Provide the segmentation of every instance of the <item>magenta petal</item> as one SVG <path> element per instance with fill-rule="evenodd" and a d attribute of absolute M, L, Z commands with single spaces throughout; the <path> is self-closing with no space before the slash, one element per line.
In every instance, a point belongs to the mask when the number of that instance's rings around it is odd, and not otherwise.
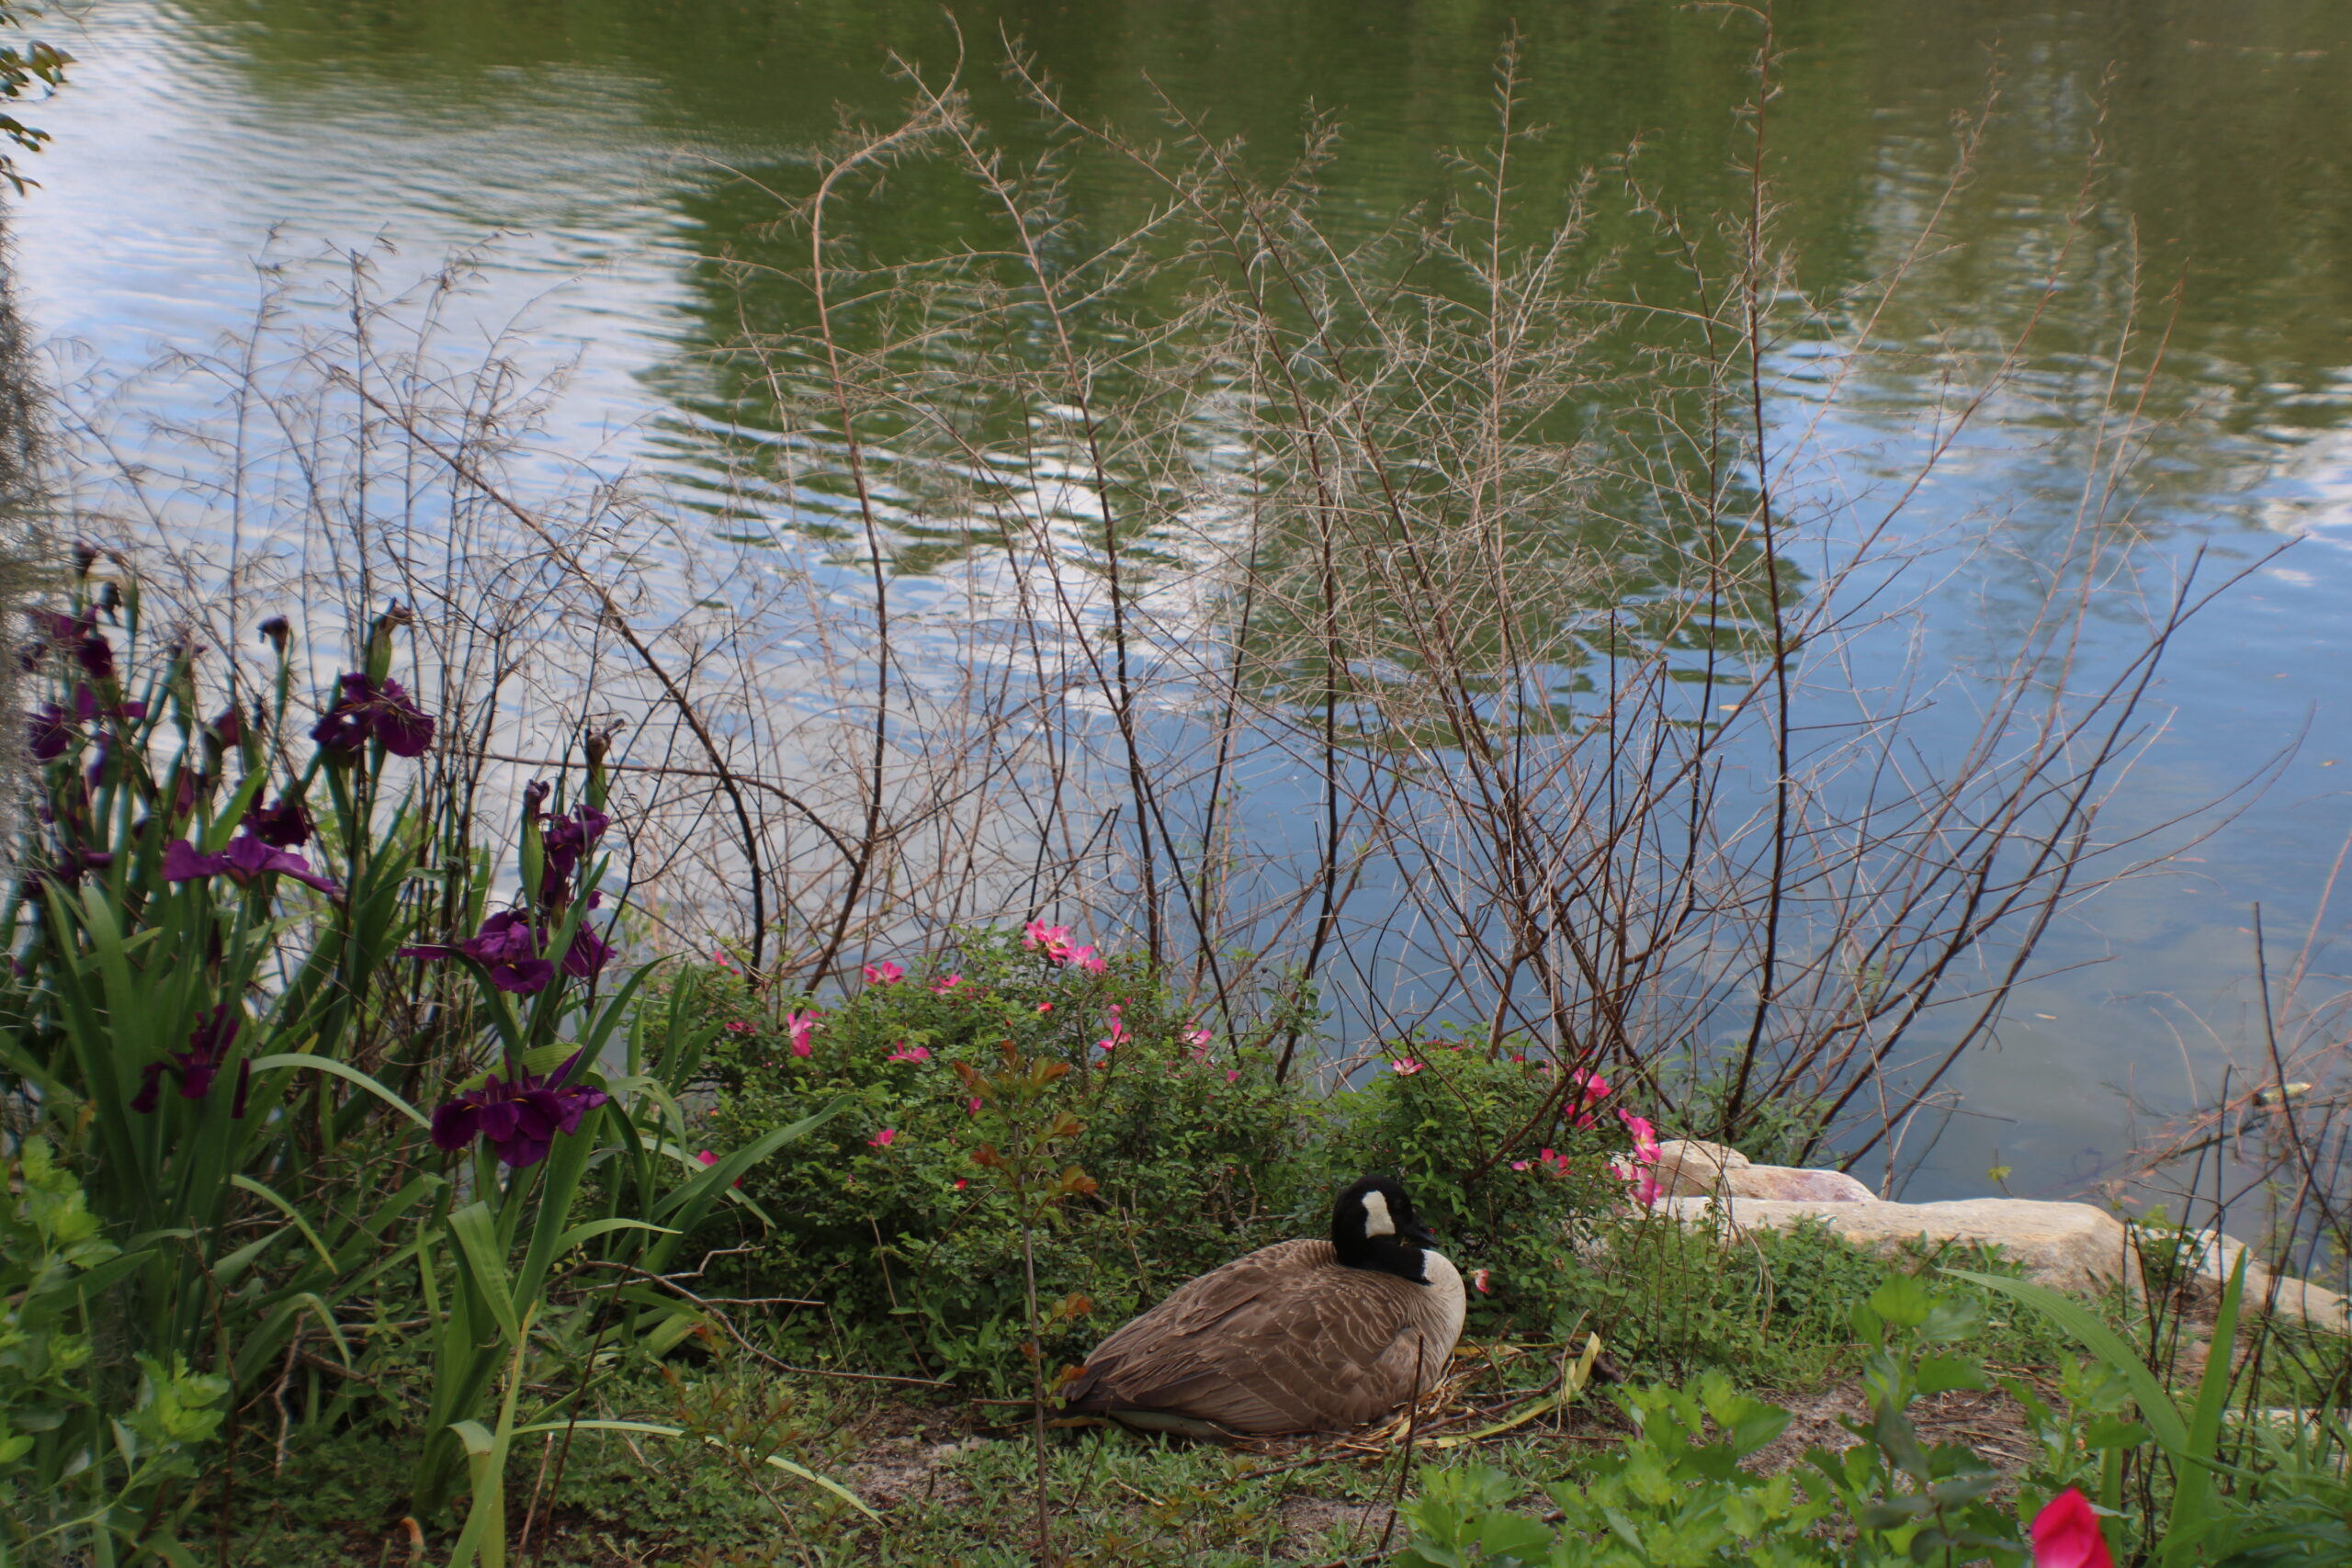
<path fill-rule="evenodd" d="M 435 1108 L 430 1135 L 436 1147 L 451 1152 L 461 1150 L 473 1141 L 479 1131 L 480 1111 L 474 1107 L 458 1100 Z"/>
<path fill-rule="evenodd" d="M 267 864 L 269 869 L 289 876 L 320 891 L 332 895 L 339 893 L 340 887 L 330 879 L 311 870 L 306 858 L 298 854 L 281 851 L 274 852 Z"/>
<path fill-rule="evenodd" d="M 591 979 L 600 973 L 613 955 L 614 948 L 594 931 L 584 925 L 575 931 L 562 961 L 563 972 L 576 978 Z"/>
<path fill-rule="evenodd" d="M 166 881 L 182 882 L 210 876 L 229 868 L 225 855 L 208 855 L 198 852 L 187 840 L 182 839 L 167 843 L 163 856 L 162 872 Z"/>
<path fill-rule="evenodd" d="M 311 733 L 314 741 L 330 750 L 346 752 L 356 750 L 366 739 L 366 730 L 356 716 L 338 710 L 325 715 L 313 728 Z"/>
<path fill-rule="evenodd" d="M 184 1099 L 201 1100 L 207 1097 L 219 1069 L 219 1064 L 192 1053 L 177 1054 L 182 1068 L 179 1092 Z"/>
<path fill-rule="evenodd" d="M 247 813 L 243 825 L 247 830 L 273 847 L 283 850 L 298 849 L 307 842 L 315 826 L 302 802 L 281 797 L 274 806 L 254 807 Z"/>
<path fill-rule="evenodd" d="M 526 914 L 509 909 L 488 917 L 476 935 L 460 944 L 465 953 L 488 965 L 530 959 L 537 954 L 538 942 Z"/>
<path fill-rule="evenodd" d="M 488 976 L 496 988 L 517 994 L 535 994 L 544 989 L 554 975 L 553 965 L 544 959 L 532 958 L 491 965 Z"/>
<path fill-rule="evenodd" d="M 265 873 L 278 868 L 272 863 L 277 852 L 257 837 L 246 832 L 232 840 L 223 853 L 218 857 L 223 869 L 241 885 L 247 885 Z"/>
<path fill-rule="evenodd" d="M 514 1168 L 526 1168 L 539 1163 L 550 1150 L 552 1140 L 530 1137 L 516 1137 L 492 1143 L 493 1152 L 502 1162 Z"/>
<path fill-rule="evenodd" d="M 430 748 L 435 727 L 435 720 L 409 706 L 401 710 L 379 711 L 375 717 L 374 731 L 390 753 L 407 759 L 420 757 Z"/>
<path fill-rule="evenodd" d="M 599 1089 L 577 1089 L 563 1094 L 561 1111 L 558 1124 L 561 1132 L 568 1134 L 576 1132 L 586 1112 L 607 1102 L 609 1097 Z"/>
<path fill-rule="evenodd" d="M 502 1086 L 494 1075 L 479 1093 L 483 1099 L 475 1110 L 481 1136 L 495 1142 L 514 1135 L 522 1116 L 522 1107 L 511 1095 L 514 1091 L 507 1086 Z"/>
<path fill-rule="evenodd" d="M 166 1063 L 151 1061 L 142 1070 L 142 1085 L 130 1103 L 130 1109 L 136 1113 L 146 1114 L 153 1112 L 157 1108 L 160 1077 L 167 1069 Z"/>
<path fill-rule="evenodd" d="M 54 703 L 45 703 L 36 710 L 29 721 L 29 748 L 35 759 L 43 761 L 54 761 L 67 750 L 74 737 L 74 732 L 62 709 Z"/>

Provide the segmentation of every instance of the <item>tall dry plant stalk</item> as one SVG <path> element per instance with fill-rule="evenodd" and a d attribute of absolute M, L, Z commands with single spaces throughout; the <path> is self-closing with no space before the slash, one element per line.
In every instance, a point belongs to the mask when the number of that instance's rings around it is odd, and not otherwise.
<path fill-rule="evenodd" d="M 1873 493 L 1844 490 L 1826 412 L 1879 355 L 1882 319 L 1942 242 L 1937 204 L 1877 277 L 1837 298 L 1813 298 L 1779 242 L 1769 142 L 1776 87 L 1769 17 L 1743 131 L 1750 198 L 1728 215 L 1677 212 L 1638 180 L 1639 161 L 1596 175 L 1555 203 L 1523 175 L 1524 125 L 1516 50 L 1497 69 L 1491 143 L 1451 157 L 1452 199 L 1365 234 L 1323 208 L 1340 137 L 1318 120 L 1275 171 L 1163 101 L 1154 141 L 1076 115 L 1017 46 L 1003 70 L 1049 130 L 1046 152 L 1017 159 L 999 146 L 951 75 L 903 73 L 904 122 L 847 134 L 775 197 L 801 260 L 720 259 L 753 322 L 703 367 L 732 393 L 733 424 L 701 432 L 724 462 L 699 498 L 665 494 L 587 462 L 560 463 L 531 437 L 554 392 L 512 340 L 458 355 L 447 339 L 464 268 L 386 299 L 368 256 L 347 257 L 336 323 L 295 310 L 292 274 L 229 350 L 165 367 L 220 400 L 166 435 L 190 458 L 168 471 L 151 431 L 96 411 L 76 430 L 86 517 L 181 585 L 181 614 L 206 642 L 234 651 L 258 616 L 298 605 L 324 636 L 398 598 L 415 615 L 447 722 L 429 788 L 478 814 L 583 731 L 609 737 L 643 930 L 681 946 L 725 938 L 780 992 L 852 971 L 874 946 L 1041 914 L 1131 934 L 1187 987 L 1236 1047 L 1344 1071 L 1360 1047 L 1453 1021 L 1491 1052 L 1523 1040 L 1564 1063 L 1631 1074 L 1685 1130 L 1891 1160 L 1898 1133 L 1988 1037 L 2059 912 L 2156 852 L 2102 825 L 2102 810 L 2151 723 L 2149 683 L 2167 641 L 2225 583 L 2156 580 L 2122 544 L 2143 420 L 2118 344 L 2115 379 L 2066 536 L 2043 545 L 2030 617 L 1996 663 L 1940 672 L 1900 655 L 1951 554 L 2007 547 L 1908 525 L 1944 457 L 2009 381 L 2039 308 L 2010 340 L 1958 361 L 1913 471 Z M 920 164 L 968 180 L 994 214 L 989 243 L 883 257 L 859 233 L 875 184 Z M 1679 263 L 1680 293 L 1632 298 L 1591 212 L 1607 200 Z M 1094 168 L 1148 194 L 1123 228 L 1104 231 L 1075 195 Z M 1816 373 L 1805 403 L 1782 397 L 1783 349 L 1802 340 Z M 1546 1102 L 1483 1160 L 1542 1141 L 1566 1107 Z M 1983 118 L 1960 128 L 1951 189 L 1969 179 Z M 2136 616 L 2136 646 L 2113 657 L 2114 623 Z M 792 294 L 807 308 L 762 314 L 751 301 Z M 214 667 L 224 685 L 249 681 L 239 654 Z"/>

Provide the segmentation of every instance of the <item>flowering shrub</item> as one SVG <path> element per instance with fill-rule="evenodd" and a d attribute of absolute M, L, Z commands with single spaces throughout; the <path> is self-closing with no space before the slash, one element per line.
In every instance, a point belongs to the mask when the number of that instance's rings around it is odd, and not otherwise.
<path fill-rule="evenodd" d="M 742 1293 L 823 1299 L 830 1312 L 786 1323 L 813 1354 L 833 1354 L 836 1326 L 861 1363 L 963 1376 L 1001 1391 L 1024 1392 L 1020 1254 L 1009 1199 L 974 1164 L 983 1115 L 958 1068 L 995 1072 L 1007 1040 L 1023 1055 L 1069 1066 L 1052 1094 L 1081 1122 L 1067 1156 L 1099 1181 L 1099 1190 L 1059 1205 L 1036 1235 L 1040 1297 L 1084 1305 L 1057 1318 L 1044 1337 L 1048 1354 L 1073 1362 L 1115 1325 L 1189 1277 L 1253 1247 L 1297 1233 L 1299 1209 L 1328 1203 L 1306 1143 L 1313 1107 L 1181 1010 L 1136 959 L 1107 960 L 1060 928 L 1038 925 L 1023 933 L 969 934 L 956 951 L 908 965 L 878 962 L 840 998 L 786 998 L 748 1032 L 719 1031 L 720 1096 L 708 1124 L 713 1147 L 729 1147 L 842 1097 L 852 1109 L 745 1183 L 778 1229 L 760 1238 Z M 751 999 L 715 987 L 713 1016 L 741 1017 Z"/>
<path fill-rule="evenodd" d="M 1402 1177 L 1450 1257 L 1473 1280 L 1473 1328 L 1488 1332 L 1513 1326 L 1549 1333 L 1562 1316 L 1591 1305 L 1598 1249 L 1576 1247 L 1575 1235 L 1644 1214 L 1658 1195 L 1652 1169 L 1659 1152 L 1654 1129 L 1600 1074 L 1508 1041 L 1496 1050 L 1440 1036 L 1390 1047 L 1366 1082 L 1329 1100 L 1324 1163 L 1330 1172 L 1391 1170 Z"/>

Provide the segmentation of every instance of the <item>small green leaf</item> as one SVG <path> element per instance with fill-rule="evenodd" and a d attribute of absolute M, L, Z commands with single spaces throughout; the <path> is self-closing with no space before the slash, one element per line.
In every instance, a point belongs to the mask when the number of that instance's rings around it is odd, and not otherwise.
<path fill-rule="evenodd" d="M 1931 1395 L 1956 1390 L 1982 1390 L 1991 1386 L 1981 1368 L 1966 1358 L 1956 1356 L 1932 1356 L 1923 1359 L 1917 1370 L 1917 1389 L 1922 1395 Z"/>
<path fill-rule="evenodd" d="M 2011 1297 L 2041 1312 L 2125 1379 L 2159 1444 L 2175 1456 L 2185 1452 L 2188 1443 L 2188 1427 L 2159 1382 L 2130 1345 L 2079 1303 L 2045 1286 L 2017 1279 L 1948 1268 L 1943 1272 Z"/>

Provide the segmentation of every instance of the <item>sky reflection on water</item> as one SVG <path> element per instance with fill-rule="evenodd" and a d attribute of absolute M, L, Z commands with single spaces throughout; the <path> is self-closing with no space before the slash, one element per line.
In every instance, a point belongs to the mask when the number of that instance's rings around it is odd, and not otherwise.
<path fill-rule="evenodd" d="M 1882 269 L 1941 188 L 1951 117 L 1981 101 L 1996 39 L 2007 77 L 1980 175 L 1955 202 L 1952 245 L 1881 328 L 1917 358 L 1860 388 L 1826 435 L 1854 487 L 1901 467 L 1910 417 L 1937 387 L 1944 333 L 1981 347 L 2017 329 L 2047 268 L 2096 132 L 2106 147 L 2108 189 L 2023 369 L 1917 509 L 1921 528 L 1994 510 L 2016 515 L 2015 555 L 1986 554 L 1943 591 L 1930 621 L 1929 658 L 1997 650 L 2032 572 L 2036 531 L 2064 528 L 2086 471 L 2082 412 L 2103 399 L 2132 287 L 2153 301 L 2124 359 L 2136 378 L 2157 334 L 2171 340 L 2146 399 L 2158 419 L 2136 524 L 2177 559 L 2202 546 L 2223 566 L 2300 538 L 2177 644 L 2157 695 L 2175 716 L 2132 781 L 2126 815 L 2151 820 L 2229 790 L 2282 747 L 2301 747 L 2267 796 L 2183 863 L 2075 912 L 2047 952 L 2067 972 L 2032 986 L 1962 1082 L 1971 1112 L 1949 1130 L 1913 1190 L 1928 1197 L 1980 1190 L 1986 1166 L 2012 1165 L 2019 1190 L 2071 1190 L 2127 1136 L 2117 1085 L 2166 1105 L 2215 1057 L 2193 1013 L 2231 1043 L 2249 1039 L 2248 906 L 2300 931 L 2351 817 L 2343 789 L 2352 754 L 2352 16 L 2289 3 L 1859 5 L 1784 6 L 1792 58 L 1778 133 L 1805 272 L 1825 280 Z M 931 6 L 684 4 L 651 17 L 615 0 L 548 12 L 503 4 L 340 8 L 304 0 L 170 6 L 124 0 L 92 13 L 72 90 L 37 118 L 58 135 L 16 224 L 25 303 L 75 363 L 122 365 L 209 344 L 255 309 L 254 258 L 384 242 L 388 276 L 424 273 L 451 248 L 490 247 L 469 310 L 483 333 L 519 319 L 548 362 L 582 357 L 548 434 L 568 456 L 697 478 L 695 430 L 715 409 L 758 420 L 703 354 L 731 307 L 701 258 L 760 251 L 772 202 L 728 176 L 737 167 L 789 184 L 841 97 L 881 113 L 885 43 L 940 60 L 949 47 Z M 1428 149 L 1483 133 L 1487 69 L 1509 11 L 1327 5 L 1157 6 L 961 6 L 976 51 L 1001 20 L 1034 39 L 1085 111 L 1140 114 L 1140 71 L 1265 145 L 1282 140 L 1308 97 L 1337 107 L 1354 130 L 1333 197 L 1371 224 L 1436 188 Z M 1698 22 L 1642 5 L 1559 6 L 1529 31 L 1533 107 L 1561 128 L 1544 146 L 1561 179 L 1645 135 L 1645 175 L 1697 209 L 1727 198 L 1726 115 L 1744 90 L 1739 49 Z M 870 211 L 881 243 L 936 243 L 969 215 L 923 188 Z M 1807 369 L 1789 355 L 1780 423 L 1803 419 Z M 1299 809 L 1273 783 L 1259 806 L 1270 832 Z M 1102 186 L 1079 199 L 1114 217 L 1136 193 Z M 2109 62 L 2118 63 L 2102 130 L 2089 95 Z M 983 107 L 1003 108 L 1003 89 L 976 74 Z M 910 587 L 953 612 L 953 591 Z"/>

